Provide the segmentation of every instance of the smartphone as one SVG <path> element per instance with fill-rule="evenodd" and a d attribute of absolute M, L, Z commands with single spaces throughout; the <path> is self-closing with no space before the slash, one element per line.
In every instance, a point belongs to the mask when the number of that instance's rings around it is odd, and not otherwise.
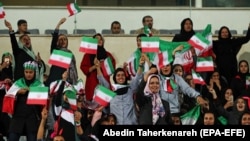
<path fill-rule="evenodd" d="M 9 63 L 10 61 L 10 59 L 9 58 L 5 58 L 4 61 L 5 62 Z"/>
<path fill-rule="evenodd" d="M 232 94 L 230 97 L 230 101 L 233 102 L 234 102 L 234 98 Z"/>

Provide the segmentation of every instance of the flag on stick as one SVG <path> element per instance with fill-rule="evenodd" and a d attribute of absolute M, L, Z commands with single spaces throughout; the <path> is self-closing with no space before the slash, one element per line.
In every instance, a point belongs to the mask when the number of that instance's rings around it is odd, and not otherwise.
<path fill-rule="evenodd" d="M 5 16 L 5 11 L 4 11 L 2 3 L 0 1 L 0 19 L 4 18 Z"/>
<path fill-rule="evenodd" d="M 94 38 L 90 37 L 82 37 L 82 39 L 79 50 L 81 52 L 92 54 L 96 54 L 97 52 L 97 46 L 98 40 Z"/>
<path fill-rule="evenodd" d="M 67 3 L 67 8 L 70 15 L 69 16 L 75 15 L 76 14 L 80 12 L 81 12 L 81 10 L 77 4 L 78 3 L 69 3 L 68 5 Z"/>
<path fill-rule="evenodd" d="M 109 89 L 103 86 L 99 85 L 97 85 L 97 87 L 95 89 L 94 96 L 93 100 L 99 104 L 100 105 L 104 106 L 104 107 L 108 106 L 109 102 L 116 96 L 116 93 Z"/>
<path fill-rule="evenodd" d="M 141 37 L 141 46 L 142 52 L 157 52 L 158 54 L 159 50 L 159 43 L 160 45 L 159 41 L 159 37 Z"/>
<path fill-rule="evenodd" d="M 211 56 L 207 56 L 209 57 L 197 57 L 196 70 L 196 72 L 213 71 L 214 71 L 214 67 L 213 60 Z"/>
<path fill-rule="evenodd" d="M 194 83 L 197 84 L 205 85 L 206 84 L 202 77 L 201 78 L 200 74 L 196 73 L 192 68 L 192 75 Z"/>
<path fill-rule="evenodd" d="M 48 95 L 48 87 L 30 87 L 28 97 L 26 103 L 32 105 L 47 105 Z"/>
<path fill-rule="evenodd" d="M 195 107 L 183 115 L 181 117 L 181 121 L 183 125 L 193 125 L 197 122 L 200 115 L 200 107 L 201 106 L 197 105 Z"/>
<path fill-rule="evenodd" d="M 101 64 L 101 66 L 102 72 L 104 76 L 109 76 L 113 74 L 114 72 L 114 68 L 111 60 L 110 57 L 107 57 Z"/>
<path fill-rule="evenodd" d="M 69 66 L 71 62 L 73 54 L 72 53 L 59 50 L 54 49 L 51 55 L 48 63 L 50 64 L 64 68 L 67 68 L 65 69 L 69 68 Z"/>

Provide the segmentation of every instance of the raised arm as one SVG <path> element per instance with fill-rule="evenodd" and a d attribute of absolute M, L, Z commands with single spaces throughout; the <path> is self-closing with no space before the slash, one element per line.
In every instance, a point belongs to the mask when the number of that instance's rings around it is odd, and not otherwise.
<path fill-rule="evenodd" d="M 66 18 L 64 18 L 60 19 L 60 20 L 56 26 L 56 27 L 52 35 L 53 36 L 51 44 L 51 48 L 50 52 L 52 53 L 54 49 L 59 49 L 57 48 L 58 36 L 60 27 L 66 20 Z"/>
<path fill-rule="evenodd" d="M 9 29 L 10 41 L 11 41 L 12 51 L 14 56 L 18 55 L 21 49 L 19 48 L 18 44 L 14 31 L 10 22 L 6 20 L 3 22 L 5 22 L 5 26 Z"/>

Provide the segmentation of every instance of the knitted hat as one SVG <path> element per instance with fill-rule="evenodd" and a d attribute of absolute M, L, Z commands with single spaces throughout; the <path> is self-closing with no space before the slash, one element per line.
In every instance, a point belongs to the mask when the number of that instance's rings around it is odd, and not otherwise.
<path fill-rule="evenodd" d="M 36 71 L 37 65 L 38 64 L 34 61 L 29 61 L 25 62 L 23 66 L 24 66 L 24 69 L 28 69 Z"/>

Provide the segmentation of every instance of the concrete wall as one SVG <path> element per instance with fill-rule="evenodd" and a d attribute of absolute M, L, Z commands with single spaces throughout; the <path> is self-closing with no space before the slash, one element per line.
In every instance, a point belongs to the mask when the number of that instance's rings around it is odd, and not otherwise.
<path fill-rule="evenodd" d="M 67 21 L 60 27 L 66 29 L 67 29 L 69 33 L 73 33 L 73 29 L 77 28 L 82 29 L 94 28 L 97 32 L 101 32 L 102 29 L 109 29 L 112 21 L 117 20 L 121 22 L 123 28 L 128 35 L 130 30 L 135 29 L 142 27 L 142 17 L 146 15 L 151 15 L 154 19 L 154 27 L 158 29 L 180 29 L 180 23 L 183 19 L 187 17 L 191 17 L 193 21 L 194 25 L 194 29 L 201 29 L 205 28 L 208 23 L 212 24 L 212 31 L 218 30 L 221 26 L 226 25 L 231 29 L 235 29 L 241 34 L 243 30 L 246 30 L 249 23 L 250 8 L 225 8 L 221 9 L 211 8 L 200 8 L 178 7 L 87 7 L 81 6 L 82 12 L 76 15 L 77 16 L 68 17 L 69 14 L 66 7 L 47 7 L 43 6 L 37 7 L 20 7 L 8 6 L 4 7 L 6 14 L 6 19 L 12 23 L 14 29 L 16 29 L 17 20 L 22 18 L 28 20 L 28 25 L 30 29 L 34 28 L 38 28 L 42 35 L 46 29 L 54 29 L 59 20 L 63 17 L 67 17 Z M 5 29 L 4 20 L 0 20 L 0 29 Z"/>
<path fill-rule="evenodd" d="M 136 37 L 134 36 L 126 35 L 128 36 L 123 35 L 125 36 L 104 36 L 105 40 L 105 49 L 111 52 L 114 56 L 117 62 L 117 67 L 122 66 L 123 62 L 127 61 L 130 56 L 132 53 L 136 48 Z M 39 51 L 42 58 L 48 66 L 49 68 L 48 60 L 50 56 L 50 45 L 52 37 L 50 36 L 31 36 L 32 46 L 36 54 Z M 84 75 L 80 69 L 80 65 L 82 58 L 84 54 L 83 53 L 78 51 L 81 40 L 81 36 L 70 36 L 68 37 L 69 41 L 69 49 L 75 54 L 77 61 L 77 65 L 79 77 L 85 80 L 85 76 Z M 1 55 L 5 52 L 12 52 L 11 47 L 9 36 L 0 36 L 0 42 L 1 48 L 0 55 Z M 243 46 L 238 55 L 239 60 L 244 59 L 248 60 L 249 63 L 250 61 L 250 42 Z M 170 41 L 172 40 L 172 36 L 160 36 L 160 39 Z"/>

